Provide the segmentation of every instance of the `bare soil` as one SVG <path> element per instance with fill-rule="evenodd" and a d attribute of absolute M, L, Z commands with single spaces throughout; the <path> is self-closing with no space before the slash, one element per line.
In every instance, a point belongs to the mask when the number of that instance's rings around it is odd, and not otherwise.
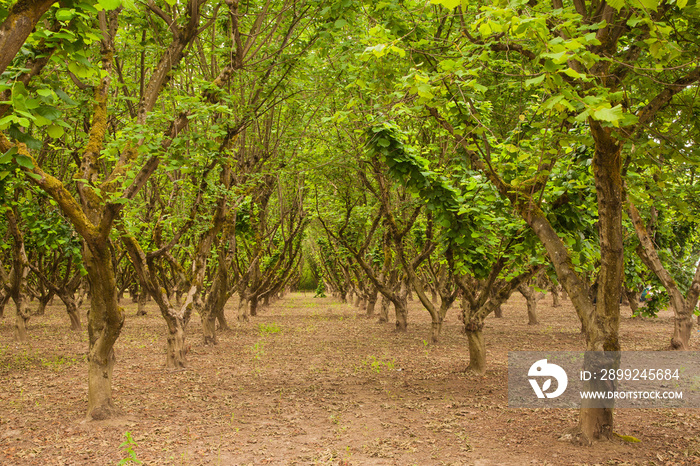
<path fill-rule="evenodd" d="M 577 410 L 507 408 L 507 352 L 518 350 L 582 350 L 580 326 L 569 301 L 554 309 L 548 296 L 539 303 L 540 326 L 528 326 L 525 300 L 518 295 L 503 306 L 504 318 L 488 318 L 485 331 L 489 369 L 483 378 L 463 373 L 467 359 L 467 341 L 460 329 L 456 308 L 449 312 L 439 345 L 429 345 L 429 317 L 417 301 L 410 304 L 408 333 L 396 334 L 393 323 L 381 324 L 350 305 L 297 293 L 275 303 L 245 324 L 235 322 L 235 301 L 226 310 L 232 330 L 219 333 L 219 346 L 203 346 L 200 322 L 196 316 L 188 327 L 189 365 L 185 371 L 165 371 L 165 323 L 152 304 L 146 317 L 136 317 L 136 304 L 126 303 L 127 321 L 116 345 L 117 363 L 114 373 L 114 395 L 122 416 L 108 421 L 86 422 L 84 418 L 87 403 L 86 332 L 70 333 L 68 316 L 58 303 L 30 321 L 30 345 L 12 343 L 13 314 L 9 304 L 0 325 L 0 465 L 113 465 L 130 456 L 127 447 L 120 447 L 128 431 L 136 443 L 130 447 L 135 458 L 147 465 L 322 464 L 347 465 L 453 465 L 599 464 L 700 465 L 700 409 L 617 409 L 615 432 L 640 439 L 639 444 L 616 441 L 582 447 L 558 440 L 559 435 L 577 423 Z M 657 350 L 666 348 L 673 327 L 669 312 L 656 319 L 631 319 L 629 308 L 623 308 L 621 339 L 624 350 Z M 692 349 L 699 350 L 700 334 L 694 331 Z"/>

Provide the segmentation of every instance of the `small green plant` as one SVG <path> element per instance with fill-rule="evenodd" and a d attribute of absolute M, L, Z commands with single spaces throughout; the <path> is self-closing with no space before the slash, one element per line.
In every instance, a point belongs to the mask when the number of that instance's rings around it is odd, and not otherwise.
<path fill-rule="evenodd" d="M 273 322 L 272 323 L 266 324 L 262 324 L 262 323 L 258 325 L 258 329 L 261 335 L 266 335 L 280 333 L 281 329 L 277 323 Z"/>
<path fill-rule="evenodd" d="M 251 352 L 252 354 L 254 359 L 259 360 L 264 354 L 264 342 L 262 341 L 257 341 L 252 347 Z"/>
<path fill-rule="evenodd" d="M 39 358 L 42 366 L 49 368 L 57 372 L 59 372 L 64 368 L 72 364 L 76 363 L 76 358 L 68 358 L 61 356 L 56 355 L 50 358 Z"/>
<path fill-rule="evenodd" d="M 124 451 L 126 457 L 120 460 L 118 465 L 130 464 L 128 463 L 143 464 L 137 457 L 132 447 L 138 445 L 133 439 L 130 432 L 127 431 L 124 435 L 126 439 L 120 446 Z"/>
<path fill-rule="evenodd" d="M 370 369 L 377 373 L 380 373 L 383 367 L 387 370 L 392 370 L 394 367 L 394 358 L 390 361 L 382 361 L 378 359 L 374 356 L 369 356 L 364 362 L 365 365 L 369 366 Z"/>

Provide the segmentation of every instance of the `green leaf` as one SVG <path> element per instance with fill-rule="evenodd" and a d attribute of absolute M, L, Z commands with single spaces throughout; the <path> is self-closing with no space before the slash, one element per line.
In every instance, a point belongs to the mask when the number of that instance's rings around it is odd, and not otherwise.
<path fill-rule="evenodd" d="M 525 85 L 526 87 L 530 87 L 530 86 L 542 83 L 546 75 L 545 74 L 541 74 L 541 75 L 534 78 L 529 79 L 525 81 Z"/>
<path fill-rule="evenodd" d="M 51 124 L 47 129 L 49 136 L 55 139 L 59 138 L 63 135 L 65 131 L 62 127 L 55 124 Z"/>
<path fill-rule="evenodd" d="M 390 145 L 390 141 L 384 138 L 380 138 L 377 140 L 377 144 L 381 147 L 389 147 Z"/>
<path fill-rule="evenodd" d="M 439 4 L 451 10 L 455 8 L 461 4 L 461 0 L 431 0 L 432 5 L 433 4 Z"/>
<path fill-rule="evenodd" d="M 648 9 L 653 11 L 657 11 L 658 5 L 658 0 L 638 0 L 640 4 L 641 4 L 643 8 Z"/>
<path fill-rule="evenodd" d="M 56 11 L 56 15 L 55 16 L 57 20 L 62 21 L 68 21 L 72 19 L 75 15 L 75 10 L 66 8 L 60 8 L 60 9 Z"/>
<path fill-rule="evenodd" d="M 106 10 L 113 10 L 117 8 L 121 5 L 121 0 L 98 0 L 99 5 L 103 7 Z M 172 3 L 166 0 L 168 4 L 172 5 L 171 6 L 175 4 L 175 1 Z"/>
<path fill-rule="evenodd" d="M 688 2 L 688 0 L 677 0 L 676 5 L 681 9 L 685 8 Z"/>
<path fill-rule="evenodd" d="M 17 153 L 17 147 L 13 146 L 6 152 L 0 157 L 0 164 L 5 164 L 9 163 L 12 159 L 12 156 Z"/>
<path fill-rule="evenodd" d="M 73 106 L 78 106 L 77 102 L 73 100 L 70 96 L 63 91 L 59 89 L 55 89 L 55 92 L 59 98 L 65 102 L 67 104 Z"/>
<path fill-rule="evenodd" d="M 610 122 L 614 124 L 623 118 L 623 112 L 622 108 L 619 103 L 618 105 L 612 108 L 604 108 L 597 110 L 593 113 L 593 118 L 597 120 L 606 121 Z"/>
<path fill-rule="evenodd" d="M 34 168 L 33 164 L 30 158 L 26 156 L 22 155 L 18 155 L 15 159 L 17 163 L 21 166 L 25 168 L 30 169 Z"/>
<path fill-rule="evenodd" d="M 610 7 L 614 8 L 619 12 L 621 8 L 625 5 L 625 0 L 607 0 L 606 2 Z"/>

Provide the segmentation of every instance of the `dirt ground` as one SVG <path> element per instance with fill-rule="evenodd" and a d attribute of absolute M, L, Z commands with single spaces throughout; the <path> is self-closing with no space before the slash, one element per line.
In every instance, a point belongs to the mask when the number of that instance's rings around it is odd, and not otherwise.
<path fill-rule="evenodd" d="M 410 304 L 408 333 L 396 334 L 393 323 L 381 324 L 350 305 L 297 292 L 267 308 L 249 323 L 236 324 L 233 301 L 226 307 L 232 330 L 219 334 L 219 346 L 205 348 L 197 315 L 188 326 L 189 368 L 175 372 L 165 370 L 165 322 L 152 304 L 146 317 L 136 317 L 136 304 L 126 303 L 127 319 L 116 346 L 117 364 L 114 373 L 114 395 L 122 416 L 109 421 L 84 422 L 87 401 L 86 332 L 71 334 L 67 315 L 58 303 L 30 321 L 30 345 L 12 343 L 12 310 L 9 304 L 0 325 L 0 465 L 112 465 L 131 456 L 145 464 L 204 465 L 267 464 L 399 465 L 654 464 L 700 464 L 700 409 L 615 410 L 615 432 L 640 439 L 639 444 L 615 441 L 582 448 L 557 439 L 560 434 L 577 423 L 577 410 L 507 408 L 507 352 L 517 350 L 582 350 L 578 321 L 568 300 L 559 308 L 551 308 L 549 296 L 539 303 L 541 325 L 528 327 L 524 299 L 517 294 L 504 307 L 504 318 L 488 318 L 485 331 L 489 370 L 484 378 L 462 373 L 468 359 L 466 338 L 460 331 L 456 308 L 449 312 L 440 344 L 428 345 L 429 317 L 417 301 Z M 659 350 L 667 345 L 672 327 L 670 313 L 653 320 L 629 319 L 629 308 L 623 308 L 621 339 L 624 350 Z M 700 334 L 694 331 L 692 349 L 700 350 Z M 136 444 L 120 447 L 128 433 Z"/>

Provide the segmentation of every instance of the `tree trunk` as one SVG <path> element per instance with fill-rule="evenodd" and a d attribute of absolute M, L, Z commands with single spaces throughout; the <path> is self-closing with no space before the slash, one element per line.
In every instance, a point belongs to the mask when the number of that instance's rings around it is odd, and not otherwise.
<path fill-rule="evenodd" d="M 91 247 L 84 247 L 83 257 L 90 284 L 90 309 L 88 313 L 88 334 L 89 340 L 88 357 L 88 418 L 99 420 L 110 418 L 115 412 L 111 386 L 112 380 L 112 373 L 115 361 L 113 346 L 119 335 L 124 322 L 124 313 L 117 303 L 117 291 L 110 249 L 107 244 L 98 244 Z"/>
<path fill-rule="evenodd" d="M 258 300 L 258 296 L 254 295 L 250 297 L 249 302 L 249 315 L 255 317 L 253 316 L 257 316 Z"/>
<path fill-rule="evenodd" d="M 435 319 L 432 319 L 431 326 L 431 342 L 436 345 L 439 341 L 439 336 L 441 332 L 442 324 L 442 320 L 440 319 L 436 321 Z"/>
<path fill-rule="evenodd" d="M 82 326 L 79 311 L 75 301 L 72 296 L 60 296 L 66 307 L 67 312 L 71 323 L 71 330 L 77 332 L 81 331 Z"/>
<path fill-rule="evenodd" d="M 384 323 L 388 322 L 389 301 L 386 297 L 382 295 L 380 305 L 379 323 Z"/>
<path fill-rule="evenodd" d="M 503 313 L 501 305 L 500 304 L 495 308 L 494 313 L 494 317 L 497 318 L 501 318 L 503 317 Z"/>
<path fill-rule="evenodd" d="M 27 307 L 25 294 L 19 293 L 17 298 L 13 298 L 16 308 L 16 314 L 14 330 L 14 340 L 18 342 L 24 343 L 28 341 L 27 327 L 27 323 L 30 317 L 30 314 Z"/>
<path fill-rule="evenodd" d="M 534 298 L 527 299 L 528 321 L 528 325 L 538 325 L 539 323 L 537 316 L 537 302 Z"/>
<path fill-rule="evenodd" d="M 225 316 L 225 311 L 224 307 L 226 306 L 222 306 L 218 309 L 217 309 L 215 313 L 217 322 L 218 322 L 220 331 L 225 331 L 230 329 Z"/>
<path fill-rule="evenodd" d="M 0 293 L 0 317 L 1 319 L 4 315 L 4 310 L 7 303 L 10 300 L 11 296 L 8 292 L 7 294 Z"/>
<path fill-rule="evenodd" d="M 146 306 L 148 299 L 148 291 L 143 286 L 138 295 L 137 316 L 143 316 L 147 315 Z"/>
<path fill-rule="evenodd" d="M 186 358 L 187 350 L 185 344 L 185 334 L 183 322 L 179 317 L 172 316 L 168 319 L 167 355 L 166 362 L 166 367 L 172 369 L 178 369 L 186 367 Z"/>
<path fill-rule="evenodd" d="M 549 289 L 552 295 L 552 307 L 556 308 L 561 306 L 560 298 L 560 294 L 559 293 L 558 288 L 556 285 L 552 285 Z"/>
<path fill-rule="evenodd" d="M 47 305 L 53 298 L 54 294 L 54 290 L 50 290 L 44 295 L 39 297 L 38 302 L 38 307 L 36 311 L 35 310 L 35 315 L 43 316 L 45 314 L 45 310 Z"/>
<path fill-rule="evenodd" d="M 639 308 L 639 295 L 637 292 L 630 290 L 625 289 L 625 293 L 627 297 L 629 307 L 630 306 L 632 313 L 633 316 L 635 316 Z"/>
<path fill-rule="evenodd" d="M 484 375 L 486 370 L 486 355 L 485 344 L 483 334 L 483 323 L 479 322 L 471 322 L 465 326 L 466 335 L 468 339 L 469 355 L 469 363 L 464 372 L 473 372 L 479 375 Z"/>
<path fill-rule="evenodd" d="M 537 308 L 538 294 L 532 286 L 526 283 L 518 287 L 519 292 L 526 298 L 527 305 L 528 319 L 528 325 L 538 325 L 539 323 L 537 315 Z"/>
<path fill-rule="evenodd" d="M 398 306 L 396 301 L 394 302 L 394 306 L 396 318 L 396 332 L 407 332 L 407 315 L 408 313 L 406 301 L 405 299 L 402 300 L 398 300 Z"/>
<path fill-rule="evenodd" d="M 624 276 L 622 212 L 621 145 L 611 134 L 612 128 L 603 128 L 599 122 L 590 119 L 589 123 L 595 142 L 595 152 L 592 165 L 593 169 L 599 216 L 598 223 L 601 259 L 596 303 L 592 318 L 586 327 L 587 351 L 602 354 L 601 352 L 620 352 L 619 338 L 620 298 Z M 579 427 L 587 444 L 602 439 L 609 440 L 613 438 L 613 408 L 593 408 L 584 399 L 580 410 Z"/>
<path fill-rule="evenodd" d="M 377 292 L 375 291 L 374 293 L 369 295 L 368 297 L 366 309 L 366 313 L 367 317 L 371 317 L 374 315 L 375 307 L 377 300 Z"/>
<path fill-rule="evenodd" d="M 217 315 L 212 312 L 204 312 L 204 311 L 200 314 L 201 318 L 203 335 L 205 345 L 214 345 L 218 344 L 216 333 L 216 325 Z"/>
<path fill-rule="evenodd" d="M 672 350 L 690 350 L 689 341 L 691 336 L 693 325 L 693 313 L 694 309 L 690 309 L 684 301 L 682 310 L 675 310 L 674 327 L 674 331 L 670 348 Z"/>
<path fill-rule="evenodd" d="M 245 322 L 249 320 L 248 312 L 247 300 L 242 293 L 239 293 L 240 298 L 239 300 L 238 313 L 237 317 L 238 321 Z"/>

